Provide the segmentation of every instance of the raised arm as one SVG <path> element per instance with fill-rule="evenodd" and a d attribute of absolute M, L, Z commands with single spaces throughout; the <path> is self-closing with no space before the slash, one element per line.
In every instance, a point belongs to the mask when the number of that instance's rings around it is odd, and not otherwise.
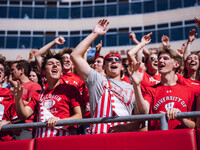
<path fill-rule="evenodd" d="M 133 32 L 132 31 L 129 35 L 129 37 L 133 43 L 135 43 L 137 46 L 140 42 L 137 40 L 136 36 L 137 35 Z M 143 47 L 143 53 L 145 56 L 150 54 L 149 50 L 145 47 Z"/>
<path fill-rule="evenodd" d="M 196 31 L 197 30 L 193 29 L 189 31 L 189 34 L 187 43 L 186 48 L 183 55 L 185 61 L 187 58 L 191 53 L 191 48 L 192 42 L 196 39 L 197 35 Z"/>
<path fill-rule="evenodd" d="M 20 120 L 24 120 L 31 116 L 34 112 L 29 106 L 24 106 L 24 104 L 22 100 L 22 98 L 23 88 L 21 86 L 19 81 L 17 81 L 17 86 L 14 87 L 11 91 L 15 98 L 15 106 L 17 114 Z"/>
<path fill-rule="evenodd" d="M 35 53 L 35 59 L 38 66 L 41 71 L 42 57 L 46 55 L 49 50 L 56 45 L 62 45 L 66 42 L 65 41 L 64 37 L 61 36 L 54 39 L 54 40 L 46 45 L 40 49 Z"/>
<path fill-rule="evenodd" d="M 134 66 L 130 69 L 129 70 L 128 68 L 129 74 L 131 77 L 133 81 L 133 86 L 135 94 L 136 103 L 136 107 L 139 114 L 148 114 L 149 112 L 150 105 L 149 104 L 146 100 L 144 100 L 141 90 L 141 82 L 143 78 L 144 73 L 144 69 L 143 68 L 141 72 L 139 72 L 139 68 L 141 64 L 141 62 L 137 62 L 135 66 L 131 65 Z"/>
<path fill-rule="evenodd" d="M 78 73 L 83 80 L 86 80 L 91 69 L 89 65 L 85 59 L 84 60 L 83 56 L 87 50 L 87 49 L 97 37 L 104 35 L 108 30 L 110 28 L 107 28 L 107 27 L 109 23 L 106 19 L 101 19 L 94 28 L 92 33 L 89 35 L 81 42 L 79 44 L 73 51 L 71 54 L 71 58 L 76 70 L 77 70 Z"/>
<path fill-rule="evenodd" d="M 161 39 L 161 41 L 164 49 L 165 48 L 169 48 L 170 47 L 169 42 L 170 40 L 168 36 L 164 35 L 163 35 Z"/>
<path fill-rule="evenodd" d="M 129 62 L 132 62 L 132 66 L 133 65 L 135 66 L 137 62 L 142 62 L 142 59 L 137 60 L 135 57 L 136 54 L 140 52 L 139 51 L 146 45 L 149 44 L 151 40 L 150 36 L 152 35 L 152 32 L 142 37 L 141 42 L 136 45 L 136 46 L 132 48 L 128 51 L 127 56 L 129 60 Z M 140 54 L 141 55 L 142 55 L 141 51 Z"/>

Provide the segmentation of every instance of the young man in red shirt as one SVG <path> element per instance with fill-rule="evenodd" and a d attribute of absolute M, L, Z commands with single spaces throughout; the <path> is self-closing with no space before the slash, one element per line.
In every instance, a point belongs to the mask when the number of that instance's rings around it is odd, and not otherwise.
<path fill-rule="evenodd" d="M 169 49 L 162 49 L 158 54 L 158 70 L 161 75 L 161 82 L 158 84 L 148 88 L 146 92 L 142 96 L 141 88 L 140 84 L 142 80 L 144 71 L 140 72 L 139 73 L 138 69 L 140 65 L 140 62 L 137 63 L 133 70 L 131 74 L 134 84 L 133 83 L 136 96 L 136 105 L 138 109 L 140 114 L 147 114 L 166 113 L 168 119 L 169 129 L 191 128 L 195 128 L 195 121 L 186 118 L 180 119 L 176 119 L 177 113 L 182 112 L 192 111 L 196 110 L 195 105 L 196 102 L 194 98 L 194 92 L 188 87 L 177 83 L 176 73 L 181 65 L 182 61 L 181 56 L 174 51 Z M 159 121 L 151 121 L 150 129 L 159 129 Z"/>
<path fill-rule="evenodd" d="M 42 70 L 47 79 L 48 85 L 47 89 L 40 91 L 35 92 L 32 97 L 31 101 L 25 106 L 23 105 L 21 95 L 22 97 L 22 88 L 18 81 L 18 85 L 15 89 L 16 110 L 18 115 L 20 119 L 26 119 L 34 113 L 36 113 L 37 121 L 47 122 L 47 128 L 37 128 L 36 137 L 45 137 L 60 136 L 64 136 L 69 135 L 71 131 L 70 127 L 55 127 L 57 121 L 62 120 L 77 119 L 81 119 L 82 115 L 80 105 L 81 98 L 79 93 L 77 89 L 73 86 L 66 84 L 61 84 L 60 79 L 62 72 L 63 65 L 62 63 L 61 56 L 57 54 L 58 55 L 51 55 L 49 52 L 44 58 L 42 65 Z"/>

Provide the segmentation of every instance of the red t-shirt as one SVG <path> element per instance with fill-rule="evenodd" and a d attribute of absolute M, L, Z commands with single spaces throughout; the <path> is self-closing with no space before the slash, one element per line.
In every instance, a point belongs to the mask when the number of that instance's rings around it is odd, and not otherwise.
<path fill-rule="evenodd" d="M 190 87 L 194 92 L 196 97 L 198 97 L 198 96 L 200 93 L 200 81 L 196 80 L 192 80 L 188 78 L 186 78 L 179 74 L 177 74 L 178 79 L 178 83 L 182 85 L 186 85 Z"/>
<path fill-rule="evenodd" d="M 66 74 L 61 76 L 61 84 L 64 83 L 75 86 L 78 90 L 80 93 L 82 99 L 81 103 L 80 103 L 84 110 L 84 114 L 85 118 L 90 118 L 91 116 L 90 110 L 88 109 L 89 101 L 89 93 L 87 88 L 84 82 L 81 78 L 81 77 L 73 73 L 66 73 Z"/>
<path fill-rule="evenodd" d="M 59 119 L 68 118 L 74 114 L 71 113 L 74 107 L 79 106 L 80 106 L 80 99 L 81 101 L 80 95 L 77 89 L 73 86 L 65 84 L 61 84 L 57 86 L 52 90 L 44 90 L 35 92 L 32 96 L 32 97 L 31 101 L 26 105 L 32 108 L 31 109 L 35 112 L 37 112 L 37 121 L 41 121 L 43 122 L 50 117 L 55 116 L 61 118 Z M 42 134 L 38 136 L 40 137 L 49 137 L 54 135 L 41 133 Z M 47 130 L 43 132 L 49 132 L 49 130 Z M 53 129 L 55 130 L 60 132 L 60 130 Z M 57 135 L 55 136 L 61 136 L 61 134 Z"/>
<path fill-rule="evenodd" d="M 161 77 L 159 73 L 158 73 L 153 76 L 149 75 L 147 72 L 144 72 L 143 80 L 142 80 L 141 84 L 141 88 L 142 92 L 145 92 L 146 91 L 146 87 L 152 86 L 157 84 L 160 83 L 161 79 Z M 139 69 L 140 73 L 142 69 L 141 70 L 141 66 Z"/>
<path fill-rule="evenodd" d="M 11 121 L 17 118 L 17 115 L 15 109 L 15 102 L 14 97 L 10 91 L 10 89 L 4 88 L 0 88 L 0 120 L 6 120 Z M 12 133 L 8 132 L 0 132 L 0 139 L 4 141 L 9 141 L 13 140 L 10 134 Z"/>
<path fill-rule="evenodd" d="M 173 86 L 165 86 L 160 83 L 151 87 L 145 88 L 147 89 L 145 93 L 143 93 L 144 99 L 148 101 L 150 105 L 150 113 L 152 114 L 156 114 L 160 112 L 161 111 L 166 112 L 168 108 L 178 108 L 181 112 L 194 111 L 196 107 L 196 102 L 194 99 L 194 93 L 189 87 L 178 84 L 177 84 Z M 183 128 L 183 127 L 179 121 L 177 120 L 170 120 L 168 121 L 169 129 Z M 159 121 L 155 120 L 157 121 L 151 121 L 150 125 L 150 129 L 156 130 L 155 129 L 159 130 L 160 128 Z"/>
<path fill-rule="evenodd" d="M 29 82 L 22 84 L 23 89 L 22 100 L 27 101 L 28 101 L 28 98 L 31 98 L 33 93 L 38 90 L 42 90 L 41 86 L 39 84 L 32 81 L 29 81 Z M 33 115 L 31 116 L 27 119 L 25 121 L 26 123 L 30 123 L 34 122 L 34 118 L 35 116 Z"/>
<path fill-rule="evenodd" d="M 40 90 L 42 90 L 41 86 L 39 84 L 32 81 L 29 81 L 29 82 L 22 84 L 23 89 L 22 100 L 27 101 L 28 99 L 28 98 L 32 97 L 32 95 L 35 91 Z"/>

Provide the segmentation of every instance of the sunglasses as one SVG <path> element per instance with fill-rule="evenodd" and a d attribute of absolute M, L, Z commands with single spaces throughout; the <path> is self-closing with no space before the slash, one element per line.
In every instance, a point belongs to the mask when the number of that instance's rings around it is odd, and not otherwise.
<path fill-rule="evenodd" d="M 120 63 L 121 61 L 121 59 L 117 57 L 115 58 L 107 58 L 106 60 L 107 62 L 111 62 L 115 60 L 115 62 Z"/>
<path fill-rule="evenodd" d="M 153 57 L 150 57 L 150 61 L 153 61 L 158 58 Z"/>

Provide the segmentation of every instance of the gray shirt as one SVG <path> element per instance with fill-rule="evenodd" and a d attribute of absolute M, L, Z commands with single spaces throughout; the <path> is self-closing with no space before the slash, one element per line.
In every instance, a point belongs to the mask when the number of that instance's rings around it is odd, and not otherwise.
<path fill-rule="evenodd" d="M 118 81 L 111 78 L 107 78 L 95 71 L 96 70 L 91 69 L 90 73 L 89 73 L 88 77 L 85 82 L 88 88 L 89 94 L 90 103 L 91 115 L 93 117 L 94 112 L 96 108 L 97 104 L 101 99 L 104 92 L 105 92 L 105 88 L 109 88 L 109 92 L 110 90 L 112 94 L 110 95 L 114 95 L 114 100 L 111 104 L 115 105 L 115 110 L 114 110 L 118 116 L 121 116 L 132 115 L 133 110 L 135 107 L 135 97 L 134 93 L 133 86 L 129 84 L 124 81 Z M 107 84 L 109 80 L 110 82 L 111 87 L 108 87 Z"/>

